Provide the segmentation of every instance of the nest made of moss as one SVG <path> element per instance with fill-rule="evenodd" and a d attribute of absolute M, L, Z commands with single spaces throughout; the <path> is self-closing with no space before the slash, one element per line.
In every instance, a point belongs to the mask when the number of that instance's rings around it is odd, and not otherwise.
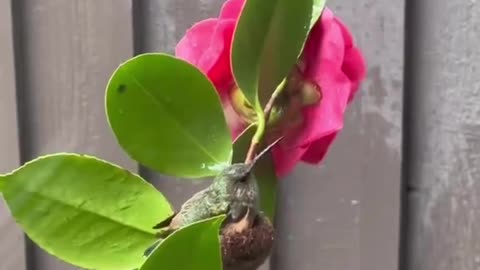
<path fill-rule="evenodd" d="M 247 224 L 246 227 L 239 230 L 232 230 L 229 223 L 223 227 L 221 233 L 221 240 L 223 263 L 224 269 L 229 270 L 239 269 L 250 270 L 256 269 L 265 262 L 266 259 L 269 255 L 273 246 L 274 236 L 274 228 L 268 217 L 262 214 L 257 214 L 253 220 L 252 224 Z M 235 226 L 239 226 L 239 223 L 232 225 Z"/>

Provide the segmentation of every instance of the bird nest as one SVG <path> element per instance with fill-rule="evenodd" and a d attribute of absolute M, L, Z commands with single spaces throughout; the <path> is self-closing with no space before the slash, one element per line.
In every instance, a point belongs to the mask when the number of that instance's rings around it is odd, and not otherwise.
<path fill-rule="evenodd" d="M 251 224 L 242 223 L 242 221 L 234 224 L 228 224 L 223 227 L 221 233 L 221 240 L 223 264 L 225 270 L 252 270 L 256 269 L 265 262 L 271 251 L 274 239 L 274 229 L 272 224 L 267 217 L 262 214 L 257 214 Z"/>

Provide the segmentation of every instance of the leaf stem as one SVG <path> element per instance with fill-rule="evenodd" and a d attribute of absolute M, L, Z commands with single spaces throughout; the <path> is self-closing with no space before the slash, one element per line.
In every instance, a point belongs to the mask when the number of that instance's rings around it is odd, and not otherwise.
<path fill-rule="evenodd" d="M 257 128 L 255 133 L 252 138 L 251 142 L 245 161 L 246 164 L 250 164 L 254 159 L 257 152 L 257 149 L 260 144 L 266 129 L 266 125 L 270 117 L 271 111 L 273 107 L 275 100 L 281 92 L 285 87 L 286 82 L 286 78 L 284 78 L 281 83 L 280 83 L 272 94 L 265 107 L 265 109 L 262 109 L 259 101 L 257 99 L 256 106 L 256 111 L 258 119 L 256 125 L 257 123 Z"/>

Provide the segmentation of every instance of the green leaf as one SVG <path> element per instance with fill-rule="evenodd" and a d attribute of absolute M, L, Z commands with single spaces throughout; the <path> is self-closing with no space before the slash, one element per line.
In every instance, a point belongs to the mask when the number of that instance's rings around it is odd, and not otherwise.
<path fill-rule="evenodd" d="M 272 222 L 274 219 L 276 206 L 277 186 L 278 180 L 275 171 L 275 169 L 272 157 L 270 153 L 266 153 L 257 163 L 254 168 L 254 174 L 258 182 L 260 194 L 260 205 L 261 209 L 270 219 Z M 255 132 L 255 126 L 249 126 L 242 134 L 238 136 L 234 143 L 233 149 L 233 163 L 239 163 L 244 162 L 251 140 Z M 260 148 L 258 152 L 261 152 Z"/>
<path fill-rule="evenodd" d="M 114 72 L 107 86 L 106 101 L 106 109 L 110 125 L 119 143 L 131 157 L 140 163 L 163 174 L 186 178 L 196 178 L 216 175 L 219 170 L 230 163 L 232 149 L 230 132 L 226 123 L 219 97 L 210 81 L 195 67 L 184 61 L 165 54 L 153 53 L 147 53 L 130 59 L 124 63 Z"/>
<path fill-rule="evenodd" d="M 15 220 L 31 239 L 43 249 L 60 259 L 82 268 L 108 270 L 130 270 L 139 266 L 144 262 L 143 251 L 156 240 L 155 232 L 152 228 L 158 221 L 164 219 L 172 214 L 171 206 L 165 198 L 151 185 L 138 176 L 124 169 L 93 157 L 74 154 L 63 153 L 41 157 L 28 163 L 9 174 L 0 176 L 0 182 L 3 182 L 3 196 Z"/>
<path fill-rule="evenodd" d="M 258 184 L 259 188 L 261 209 L 269 218 L 273 223 L 275 216 L 276 204 L 278 180 L 276 175 L 275 168 L 272 157 L 271 153 L 267 153 L 258 161 L 254 170 L 254 174 L 258 180 Z"/>
<path fill-rule="evenodd" d="M 212 218 L 203 220 L 184 227 L 175 232 L 162 241 L 160 244 L 147 259 L 139 270 L 156 270 L 163 269 L 168 270 L 172 269 L 191 270 L 222 270 L 222 265 L 221 250 L 219 238 L 219 229 L 226 215 L 222 215 Z"/>
<path fill-rule="evenodd" d="M 252 138 L 256 130 L 256 126 L 253 124 L 243 130 L 241 134 L 238 135 L 233 144 L 233 152 L 232 163 L 242 163 L 245 161 L 251 141 Z"/>
<path fill-rule="evenodd" d="M 326 4 L 326 0 L 313 0 L 312 12 L 311 19 L 308 31 L 309 34 L 311 30 L 316 23 L 319 19 L 324 9 Z"/>
<path fill-rule="evenodd" d="M 300 55 L 309 32 L 321 14 L 325 5 L 325 0 L 301 0 L 297 1 L 285 0 L 247 0 L 244 7 L 235 31 L 232 49 L 232 68 L 237 83 L 250 103 L 264 106 L 277 86 L 288 74 Z"/>
<path fill-rule="evenodd" d="M 4 188 L 5 184 L 5 179 L 4 178 L 0 176 L 0 192 L 2 192 Z"/>

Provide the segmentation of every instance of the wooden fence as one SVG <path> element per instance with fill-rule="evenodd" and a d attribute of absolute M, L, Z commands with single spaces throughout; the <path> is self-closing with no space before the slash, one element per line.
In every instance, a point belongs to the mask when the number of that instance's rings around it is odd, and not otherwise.
<path fill-rule="evenodd" d="M 354 104 L 349 110 L 344 130 L 324 163 L 319 166 L 301 166 L 290 176 L 282 181 L 277 226 L 280 235 L 269 265 L 271 270 L 480 270 L 480 140 L 480 4 L 475 0 L 329 0 L 328 4 L 350 27 L 367 60 L 368 78 Z M 217 14 L 223 0 L 0 0 L 0 172 L 6 172 L 35 157 L 52 152 L 71 151 L 93 154 L 141 173 L 178 205 L 204 185 L 160 176 L 139 167 L 127 157 L 115 142 L 104 117 L 104 90 L 111 72 L 123 61 L 136 54 L 151 51 L 172 52 L 176 43 L 192 23 Z M 6 208 L 0 204 L 0 270 L 65 270 L 74 268 L 48 255 L 27 241 L 11 219 Z"/>

